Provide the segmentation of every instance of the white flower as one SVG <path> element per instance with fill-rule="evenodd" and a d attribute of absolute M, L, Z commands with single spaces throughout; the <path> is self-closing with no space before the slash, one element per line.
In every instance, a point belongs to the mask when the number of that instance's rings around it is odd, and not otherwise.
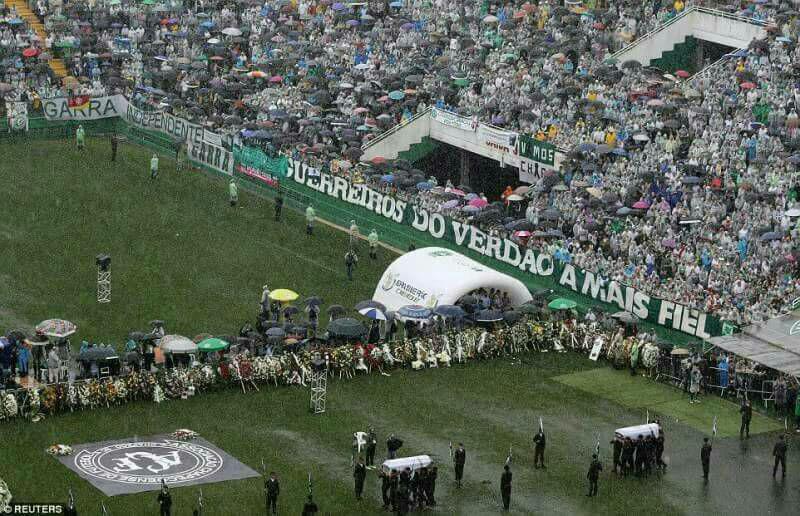
<path fill-rule="evenodd" d="M 153 390 L 153 401 L 158 404 L 164 401 L 165 397 L 163 390 L 159 384 L 155 384 Z"/>
<path fill-rule="evenodd" d="M 10 503 L 12 498 L 12 495 L 8 486 L 0 477 L 0 512 L 4 512 Z"/>

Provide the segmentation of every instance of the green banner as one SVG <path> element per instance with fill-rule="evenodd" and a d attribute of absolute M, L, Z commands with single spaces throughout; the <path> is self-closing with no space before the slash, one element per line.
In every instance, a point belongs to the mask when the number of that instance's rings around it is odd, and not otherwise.
<path fill-rule="evenodd" d="M 723 334 L 722 322 L 716 317 L 684 305 L 652 296 L 648 293 L 570 264 L 561 263 L 542 250 L 523 247 L 512 240 L 491 235 L 478 228 L 410 204 L 406 201 L 359 184 L 351 184 L 346 178 L 324 174 L 302 162 L 289 160 L 287 188 L 297 190 L 308 199 L 322 195 L 334 202 L 338 202 L 354 216 L 358 222 L 379 218 L 400 232 L 407 231 L 409 241 L 417 241 L 421 244 L 442 246 L 461 252 L 499 271 L 513 276 L 532 288 L 550 288 L 579 302 L 585 306 L 600 306 L 609 312 L 624 311 L 631 312 L 642 320 L 664 328 L 702 339 Z"/>
<path fill-rule="evenodd" d="M 237 162 L 247 167 L 253 168 L 277 177 L 285 177 L 287 173 L 288 161 L 286 156 L 271 157 L 261 150 L 257 148 L 249 147 L 236 147 L 234 150 L 234 156 Z"/>
<path fill-rule="evenodd" d="M 557 150 L 555 146 L 546 142 L 537 140 L 527 135 L 520 134 L 517 140 L 518 144 L 518 152 L 520 156 L 530 159 L 536 162 L 547 166 L 551 168 L 555 166 L 555 158 Z"/>

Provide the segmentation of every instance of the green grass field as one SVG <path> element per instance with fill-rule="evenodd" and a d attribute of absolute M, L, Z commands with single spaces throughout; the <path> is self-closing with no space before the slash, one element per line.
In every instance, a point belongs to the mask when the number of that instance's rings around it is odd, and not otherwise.
<path fill-rule="evenodd" d="M 393 257 L 384 249 L 375 263 L 368 259 L 364 244 L 354 282 L 348 282 L 343 264 L 348 240 L 346 235 L 318 223 L 313 237 L 306 237 L 303 216 L 284 209 L 283 222 L 273 221 L 273 203 L 240 190 L 240 208 L 229 208 L 226 182 L 197 171 L 175 171 L 173 162 L 162 157 L 160 176 L 154 181 L 149 179 L 149 153 L 133 146 L 122 146 L 118 162 L 110 163 L 106 142 L 90 139 L 86 153 L 80 153 L 69 143 L 42 141 L 28 147 L 0 145 L 0 155 L 11 157 L 0 165 L 0 175 L 7 200 L 0 226 L 0 328 L 31 326 L 42 320 L 55 317 L 69 319 L 79 326 L 79 336 L 119 344 L 131 330 L 145 330 L 149 319 L 165 319 L 168 332 L 191 336 L 201 333 L 234 334 L 244 321 L 254 321 L 264 283 L 273 288 L 291 288 L 303 296 L 320 295 L 326 301 L 348 307 L 371 296 L 380 275 Z M 112 255 L 112 303 L 105 305 L 96 303 L 96 275 L 95 256 L 103 251 Z"/>
<path fill-rule="evenodd" d="M 155 493 L 107 498 L 43 451 L 53 443 L 75 444 L 165 433 L 188 427 L 257 470 L 262 460 L 282 478 L 281 514 L 298 514 L 306 493 L 306 476 L 311 472 L 323 515 L 379 514 L 379 482 L 370 475 L 364 502 L 354 501 L 350 453 L 351 433 L 373 424 L 382 443 L 391 431 L 406 441 L 400 454 L 433 453 L 440 465 L 436 513 L 479 515 L 500 513 L 498 481 L 510 445 L 514 449 L 512 514 L 792 514 L 800 500 L 793 472 L 798 471 L 797 444 L 790 443 L 789 483 L 774 485 L 768 477 L 774 433 L 762 433 L 745 442 L 721 437 L 715 444 L 711 485 L 700 485 L 699 445 L 717 411 L 725 437 L 735 432 L 736 406 L 706 397 L 701 405 L 689 406 L 673 388 L 618 373 L 574 354 L 534 353 L 513 360 L 502 359 L 422 372 L 402 371 L 329 383 L 328 413 L 318 416 L 309 415 L 307 389 L 262 387 L 258 393 L 230 388 L 160 405 L 148 402 L 53 417 L 37 424 L 20 420 L 0 424 L 0 476 L 8 482 L 18 501 L 63 501 L 72 487 L 82 514 L 99 514 L 101 499 L 112 515 L 146 515 L 157 513 Z M 272 222 L 272 203 L 244 193 L 240 209 L 229 208 L 225 182 L 198 172 L 177 172 L 166 158 L 157 181 L 148 179 L 148 152 L 132 147 L 122 148 L 118 164 L 109 164 L 106 143 L 91 141 L 84 155 L 65 142 L 38 142 L 26 147 L 0 144 L 0 176 L 8 194 L 0 225 L 0 330 L 32 326 L 44 318 L 63 317 L 78 323 L 80 337 L 120 343 L 129 330 L 144 328 L 149 318 L 164 318 L 168 331 L 190 335 L 202 332 L 230 333 L 255 315 L 261 286 L 288 287 L 347 307 L 370 295 L 390 257 L 385 251 L 377 264 L 363 257 L 354 282 L 346 282 L 342 260 L 348 238 L 320 224 L 314 237 L 306 238 L 301 215 L 287 212 L 282 223 Z M 661 416 L 668 436 L 666 458 L 670 465 L 666 475 L 648 479 L 620 479 L 607 472 L 602 475 L 598 499 L 585 498 L 585 473 L 599 433 L 607 471 L 610 467 L 610 440 L 616 427 L 640 423 L 647 408 Z M 264 514 L 260 479 L 203 485 L 207 516 Z M 113 296 L 109 306 L 95 303 L 95 254 L 109 251 L 113 257 Z M 454 490 L 448 442 L 464 441 L 468 451 L 465 489 Z M 547 471 L 532 469 L 531 440 L 540 416 L 548 433 Z M 174 514 L 190 514 L 198 488 L 173 489 Z M 757 418 L 753 429 L 762 432 L 776 428 L 771 422 Z"/>

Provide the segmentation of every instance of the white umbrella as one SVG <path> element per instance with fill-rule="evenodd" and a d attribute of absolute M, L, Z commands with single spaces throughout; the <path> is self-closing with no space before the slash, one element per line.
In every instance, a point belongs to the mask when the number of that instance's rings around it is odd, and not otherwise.
<path fill-rule="evenodd" d="M 785 215 L 789 217 L 800 217 L 800 208 L 791 208 L 785 212 Z"/>
<path fill-rule="evenodd" d="M 221 32 L 226 35 L 235 37 L 236 36 L 241 36 L 243 32 L 239 29 L 235 27 L 229 27 L 224 29 Z"/>
<path fill-rule="evenodd" d="M 213 45 L 219 44 L 221 41 L 217 38 L 211 38 L 207 40 L 207 43 Z"/>
<path fill-rule="evenodd" d="M 40 322 L 35 328 L 37 333 L 50 337 L 60 338 L 64 338 L 74 334 L 77 330 L 77 326 L 73 323 L 69 321 L 58 319 L 51 319 Z"/>
<path fill-rule="evenodd" d="M 524 196 L 517 194 L 510 194 L 506 199 L 507 201 L 514 202 L 518 202 L 524 200 Z"/>
<path fill-rule="evenodd" d="M 373 307 L 366 307 L 359 310 L 358 311 L 360 314 L 374 320 L 381 320 L 386 321 L 386 315 L 382 311 L 377 308 Z"/>
<path fill-rule="evenodd" d="M 193 353 L 198 351 L 198 345 L 186 337 L 178 335 L 167 335 L 162 337 L 159 343 L 159 346 L 163 351 L 178 354 Z"/>

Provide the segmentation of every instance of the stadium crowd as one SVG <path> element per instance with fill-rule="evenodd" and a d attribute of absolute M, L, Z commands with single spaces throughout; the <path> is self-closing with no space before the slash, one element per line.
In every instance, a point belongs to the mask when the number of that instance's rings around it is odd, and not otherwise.
<path fill-rule="evenodd" d="M 275 153 L 283 152 L 318 164 L 323 171 L 346 174 L 393 190 L 427 207 L 474 223 L 615 280 L 741 324 L 774 316 L 800 295 L 797 240 L 800 227 L 798 128 L 796 73 L 798 14 L 788 2 L 637 2 L 633 1 L 535 2 L 396 1 L 349 4 L 320 0 L 245 2 L 204 1 L 177 7 L 116 0 L 105 2 L 66 2 L 42 0 L 28 4 L 44 23 L 48 36 L 43 42 L 8 4 L 0 21 L 1 92 L 8 99 L 30 100 L 63 95 L 123 93 L 137 103 L 171 112 Z M 462 188 L 440 186 L 394 162 L 357 166 L 363 142 L 433 105 L 554 143 L 568 155 L 559 174 L 542 177 L 536 185 L 510 189 L 496 202 Z M 689 79 L 689 73 L 666 74 L 633 62 L 615 63 L 612 52 L 695 4 L 720 8 L 767 25 L 769 36 Z M 63 58 L 73 79 L 59 83 L 46 64 L 51 58 Z"/>

